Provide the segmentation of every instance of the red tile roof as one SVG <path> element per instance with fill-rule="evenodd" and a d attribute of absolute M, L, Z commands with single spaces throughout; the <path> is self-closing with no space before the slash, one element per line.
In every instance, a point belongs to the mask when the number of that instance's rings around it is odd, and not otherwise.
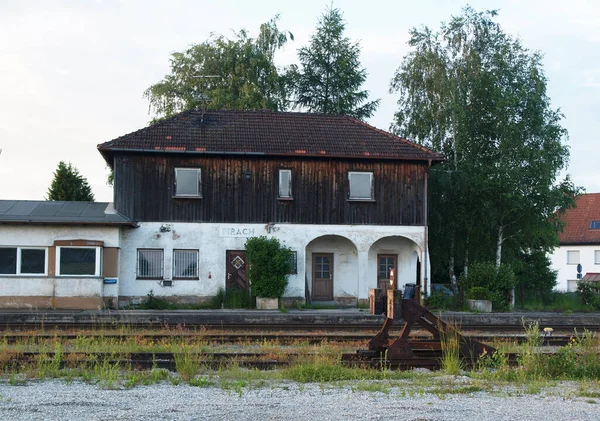
<path fill-rule="evenodd" d="M 371 159 L 389 159 L 442 161 L 443 157 L 426 148 L 347 116 L 306 113 L 259 111 L 209 111 L 189 110 L 137 131 L 97 146 L 99 150 L 111 166 L 111 155 L 117 151 L 142 151 L 149 152 L 218 154 L 222 153 L 241 154 L 336 157 Z"/>
<path fill-rule="evenodd" d="M 592 221 L 600 221 L 600 193 L 594 193 L 592 194 L 584 194 L 577 197 L 576 202 L 576 207 L 568 210 L 561 216 L 561 220 L 566 224 L 563 232 L 559 234 L 559 240 L 561 245 L 584 244 L 600 244 L 600 229 L 590 229 Z"/>

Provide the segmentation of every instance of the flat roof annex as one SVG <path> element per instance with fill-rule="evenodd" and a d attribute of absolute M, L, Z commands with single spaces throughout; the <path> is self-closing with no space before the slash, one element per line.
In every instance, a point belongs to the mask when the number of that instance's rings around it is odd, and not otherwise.
<path fill-rule="evenodd" d="M 97 146 L 109 165 L 113 165 L 112 156 L 115 152 L 216 154 L 315 157 L 359 158 L 363 159 L 420 160 L 438 162 L 444 160 L 441 155 L 413 142 L 376 128 L 356 119 L 343 115 L 335 115 L 308 113 L 260 111 L 209 111 L 189 110 Z"/>
<path fill-rule="evenodd" d="M 4 200 L 0 200 L 0 224 L 35 224 L 68 225 L 76 224 L 85 225 L 111 225 L 136 227 L 137 223 L 115 211 L 111 203 L 103 202 L 54 201 Z"/>

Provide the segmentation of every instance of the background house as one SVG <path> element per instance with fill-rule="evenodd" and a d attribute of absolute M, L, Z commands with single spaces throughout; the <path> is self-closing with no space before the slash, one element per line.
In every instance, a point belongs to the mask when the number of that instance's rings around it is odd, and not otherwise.
<path fill-rule="evenodd" d="M 581 263 L 581 277 L 595 278 L 600 269 L 600 193 L 579 195 L 576 200 L 576 207 L 568 210 L 561 218 L 565 225 L 564 229 L 559 235 L 559 245 L 552 254 L 551 259 L 553 269 L 558 271 L 557 283 L 557 289 L 564 291 L 575 291 L 577 287 L 578 276 L 577 267 Z"/>
<path fill-rule="evenodd" d="M 121 241 L 120 228 L 124 226 L 135 227 L 133 221 L 115 212 L 110 203 L 43 201 L 22 201 L 0 200 L 0 308 L 56 308 L 95 309 L 116 307 L 118 294 L 119 253 Z"/>
<path fill-rule="evenodd" d="M 442 160 L 441 156 L 413 143 L 346 116 L 260 111 L 206 111 L 191 110 L 97 146 L 114 173 L 115 210 L 139 224 L 139 229 L 122 229 L 119 298 L 121 304 L 142 300 L 150 291 L 179 302 L 202 301 L 214 296 L 219 288 L 248 288 L 244 244 L 248 237 L 263 235 L 276 237 L 293 250 L 296 259 L 285 296 L 289 302 L 311 300 L 355 305 L 358 300 L 367 300 L 369 288 L 387 284 L 390 268 L 396 268 L 400 287 L 407 283 L 420 283 L 428 290 L 427 215 L 427 182 L 430 165 Z"/>

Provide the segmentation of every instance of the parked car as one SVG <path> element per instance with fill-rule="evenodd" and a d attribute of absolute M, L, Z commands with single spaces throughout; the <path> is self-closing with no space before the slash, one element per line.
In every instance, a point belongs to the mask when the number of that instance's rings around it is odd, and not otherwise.
<path fill-rule="evenodd" d="M 440 293 L 447 296 L 454 296 L 455 292 L 451 289 L 451 285 L 439 284 L 431 284 L 431 289 L 432 293 Z"/>

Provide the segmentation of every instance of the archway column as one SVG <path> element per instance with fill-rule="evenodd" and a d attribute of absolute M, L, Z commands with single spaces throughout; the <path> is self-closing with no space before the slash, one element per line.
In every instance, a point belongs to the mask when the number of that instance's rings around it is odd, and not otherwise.
<path fill-rule="evenodd" d="M 358 294 L 358 299 L 368 299 L 369 295 L 369 290 L 371 287 L 372 281 L 369 277 L 369 254 L 368 250 L 358 250 L 358 289 L 357 287 Z"/>

